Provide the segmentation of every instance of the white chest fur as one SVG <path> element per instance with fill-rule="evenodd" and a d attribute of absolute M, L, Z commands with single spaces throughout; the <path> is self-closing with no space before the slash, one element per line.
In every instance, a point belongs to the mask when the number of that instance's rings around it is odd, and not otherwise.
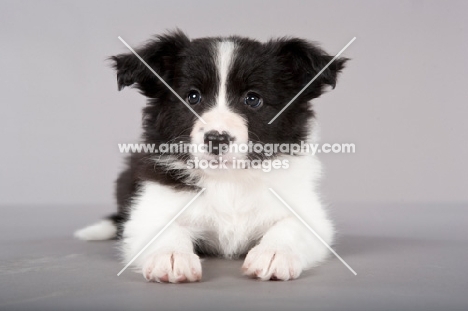
<path fill-rule="evenodd" d="M 320 174 L 320 164 L 313 156 L 290 158 L 290 167 L 286 170 L 274 170 L 266 174 L 260 170 L 236 170 L 210 173 L 200 180 L 199 186 L 206 189 L 174 223 L 190 233 L 193 241 L 202 240 L 204 245 L 221 256 L 232 257 L 245 253 L 262 237 L 266 230 L 283 218 L 292 216 L 289 212 L 267 188 L 274 188 L 294 208 L 312 221 L 314 213 L 323 214 L 319 204 L 314 203 L 318 200 L 314 190 L 314 181 Z M 124 228 L 124 246 L 126 254 L 134 254 L 141 248 L 179 211 L 195 196 L 194 192 L 180 191 L 152 182 L 146 182 L 134 202 L 130 217 Z M 176 237 L 164 243 L 178 243 Z M 163 243 L 164 234 L 154 244 Z M 171 236 L 169 231 L 164 235 Z"/>

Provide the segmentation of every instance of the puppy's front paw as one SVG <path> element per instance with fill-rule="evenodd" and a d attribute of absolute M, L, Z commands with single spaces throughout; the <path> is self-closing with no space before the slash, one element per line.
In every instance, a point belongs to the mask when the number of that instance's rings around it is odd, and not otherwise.
<path fill-rule="evenodd" d="M 202 276 L 202 269 L 200 260 L 198 256 L 192 253 L 182 253 L 172 252 L 170 253 L 159 253 L 151 255 L 146 259 L 142 269 L 144 277 L 149 281 L 158 282 L 166 282 L 175 283 L 200 281 Z"/>
<path fill-rule="evenodd" d="M 269 249 L 258 245 L 250 250 L 246 257 L 242 268 L 245 275 L 263 280 L 281 280 L 285 281 L 287 280 L 296 279 L 302 273 L 302 266 L 299 257 L 289 252 L 273 249 Z"/>

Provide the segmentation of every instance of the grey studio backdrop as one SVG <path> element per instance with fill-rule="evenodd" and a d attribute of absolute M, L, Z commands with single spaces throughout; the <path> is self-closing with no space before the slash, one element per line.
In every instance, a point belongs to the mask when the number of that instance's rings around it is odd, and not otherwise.
<path fill-rule="evenodd" d="M 127 272 L 117 280 L 115 275 L 122 266 L 111 243 L 83 243 L 70 238 L 75 229 L 114 210 L 113 183 L 124 162 L 116 144 L 136 142 L 140 134 L 141 112 L 146 100 L 132 88 L 117 92 L 116 77 L 105 57 L 129 51 L 116 37 L 121 37 L 134 47 L 156 34 L 178 27 L 191 37 L 237 35 L 247 36 L 261 40 L 288 35 L 316 41 L 331 54 L 336 53 L 354 37 L 358 37 L 343 55 L 352 59 L 342 74 L 335 89 L 313 102 L 321 128 L 321 142 L 355 143 L 356 154 L 320 154 L 326 172 L 321 185 L 324 199 L 336 219 L 341 236 L 337 249 L 359 273 L 355 279 L 335 258 L 312 274 L 288 285 L 248 283 L 246 297 L 260 290 L 256 305 L 236 305 L 239 310 L 260 307 L 274 311 L 276 305 L 268 301 L 268 293 L 286 294 L 296 298 L 316 294 L 313 306 L 326 309 L 365 310 L 366 302 L 373 303 L 373 309 L 386 308 L 378 303 L 385 300 L 394 307 L 450 307 L 463 309 L 467 302 L 460 290 L 465 283 L 466 266 L 453 259 L 466 256 L 466 207 L 468 200 L 467 136 L 468 8 L 468 1 L 73 1 L 10 1 L 0 0 L 0 88 L 0 193 L 2 257 L 0 308 L 15 307 L 27 309 L 37 305 L 54 309 L 59 307 L 62 296 L 70 299 L 62 306 L 106 309 L 107 303 L 120 293 L 130 300 L 115 305 L 123 308 L 132 301 L 145 301 L 153 292 L 140 276 Z M 97 285 L 114 284 L 101 301 L 97 297 L 81 300 L 70 293 L 87 293 L 82 284 L 92 279 Z M 243 282 L 236 263 L 215 262 L 205 272 L 207 283 L 216 276 L 215 270 L 226 265 L 229 269 L 218 274 L 238 277 L 234 282 Z M 425 256 L 415 245 L 429 236 L 441 243 Z M 430 287 L 418 287 L 437 282 L 442 286 L 450 284 L 457 288 L 445 296 Z M 178 300 L 175 308 L 169 301 L 162 301 L 165 310 L 191 307 Z M 68 294 L 52 290 L 55 277 Z M 220 288 L 236 288 L 228 277 Z M 397 259 L 388 260 L 388 253 L 402 252 Z M 312 294 L 303 286 L 301 282 L 312 282 Z M 128 284 L 138 289 L 138 293 L 129 294 Z M 201 299 L 196 292 L 189 292 L 190 299 Z M 289 309 L 305 308 L 311 304 L 293 305 Z M 213 284 L 204 289 L 216 291 L 218 286 Z M 387 293 L 396 295 L 397 299 L 387 299 Z"/>
<path fill-rule="evenodd" d="M 107 56 L 129 51 L 116 37 L 120 36 L 135 47 L 154 34 L 178 27 L 193 37 L 239 34 L 263 40 L 279 36 L 291 35 L 318 41 L 330 54 L 336 54 L 353 36 L 358 37 L 343 55 L 352 59 L 342 75 L 336 88 L 315 101 L 323 142 L 350 142 L 356 144 L 356 155 L 321 155 L 326 171 L 322 189 L 328 202 L 468 202 L 468 167 L 465 162 L 468 157 L 466 118 L 468 114 L 466 76 L 468 69 L 466 31 L 466 14 L 468 6 L 465 1 L 349 1 L 329 2 L 261 1 L 238 2 L 206 1 L 80 1 L 1 1 L 1 30 L 2 44 L 1 71 L 1 154 L 0 201 L 5 204 L 113 204 L 112 184 L 123 161 L 116 144 L 135 142 L 140 134 L 141 112 L 146 100 L 134 90 L 117 91 L 115 74 L 105 61 Z"/>

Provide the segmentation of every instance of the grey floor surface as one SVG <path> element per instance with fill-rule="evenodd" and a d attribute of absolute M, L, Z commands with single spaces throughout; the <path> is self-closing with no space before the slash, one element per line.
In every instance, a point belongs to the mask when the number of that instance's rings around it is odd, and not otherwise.
<path fill-rule="evenodd" d="M 443 204 L 435 205 L 403 205 L 337 204 L 331 208 L 340 235 L 334 249 L 359 273 L 355 277 L 333 256 L 323 265 L 302 275 L 300 279 L 288 282 L 261 282 L 245 278 L 240 274 L 241 261 L 208 259 L 203 262 L 203 282 L 194 284 L 157 284 L 145 282 L 142 276 L 128 270 L 118 277 L 117 272 L 124 266 L 118 261 L 117 252 L 112 241 L 88 243 L 72 239 L 73 230 L 94 221 L 98 216 L 111 211 L 110 207 L 47 206 L 25 207 L 3 207 L 0 222 L 0 310 L 270 310 L 468 310 L 468 205 Z"/>

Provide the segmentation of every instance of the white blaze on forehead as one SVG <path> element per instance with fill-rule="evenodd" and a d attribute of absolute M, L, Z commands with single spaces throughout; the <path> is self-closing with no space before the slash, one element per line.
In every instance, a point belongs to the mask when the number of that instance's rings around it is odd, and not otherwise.
<path fill-rule="evenodd" d="M 204 124 L 199 120 L 196 121 L 191 133 L 191 142 L 197 144 L 204 144 L 204 134 L 210 131 L 227 132 L 231 137 L 235 138 L 235 143 L 247 143 L 248 135 L 247 123 L 245 119 L 233 109 L 229 109 L 227 94 L 227 79 L 234 60 L 236 47 L 234 42 L 230 41 L 221 41 L 214 44 L 215 54 L 215 61 L 219 82 L 217 96 L 209 109 L 203 113 L 202 117 L 208 124 Z M 234 154 L 230 155 L 239 158 L 244 154 Z M 193 153 L 196 157 L 205 152 Z"/>
<path fill-rule="evenodd" d="M 216 106 L 227 107 L 227 90 L 226 86 L 227 82 L 227 78 L 229 73 L 232 61 L 234 57 L 235 44 L 231 41 L 222 41 L 217 43 L 217 57 L 216 62 L 218 73 L 219 79 L 218 96 L 216 100 Z"/>

